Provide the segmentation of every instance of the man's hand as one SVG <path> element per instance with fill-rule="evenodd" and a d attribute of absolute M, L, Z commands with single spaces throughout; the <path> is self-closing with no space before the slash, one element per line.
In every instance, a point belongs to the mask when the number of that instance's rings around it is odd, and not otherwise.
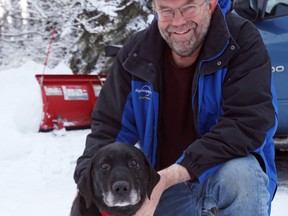
<path fill-rule="evenodd" d="M 177 164 L 174 164 L 169 167 L 163 170 L 159 171 L 160 179 L 158 183 L 154 188 L 151 195 L 150 200 L 147 197 L 143 204 L 141 208 L 138 210 L 134 216 L 153 216 L 160 199 L 163 192 L 171 186 L 172 186 L 179 183 L 190 180 L 191 178 L 186 168 L 182 166 Z"/>
<path fill-rule="evenodd" d="M 154 188 L 152 193 L 150 197 L 150 199 L 149 200 L 147 196 L 146 199 L 141 207 L 136 213 L 134 216 L 153 216 L 156 208 L 161 196 L 165 189 L 165 181 L 163 177 L 161 176 L 160 180 L 156 186 Z"/>

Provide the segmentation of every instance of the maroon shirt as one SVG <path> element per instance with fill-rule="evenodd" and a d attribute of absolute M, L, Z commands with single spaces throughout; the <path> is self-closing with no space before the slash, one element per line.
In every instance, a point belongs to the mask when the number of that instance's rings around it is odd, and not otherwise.
<path fill-rule="evenodd" d="M 174 63 L 170 49 L 166 49 L 166 54 L 164 58 L 163 75 L 163 83 L 164 87 L 163 92 L 163 104 L 160 122 L 161 126 L 161 136 L 159 154 L 159 161 L 160 169 L 165 168 L 175 163 L 180 157 L 184 151 L 195 139 L 195 130 L 193 124 L 192 101 L 192 82 L 195 68 L 194 65 L 187 68 L 180 68 Z"/>

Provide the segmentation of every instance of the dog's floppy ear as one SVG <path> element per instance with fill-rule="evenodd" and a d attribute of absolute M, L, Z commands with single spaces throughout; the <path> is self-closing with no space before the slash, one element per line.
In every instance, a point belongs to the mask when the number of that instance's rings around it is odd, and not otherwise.
<path fill-rule="evenodd" d="M 144 155 L 145 163 L 146 167 L 148 176 L 149 176 L 148 180 L 147 195 L 150 200 L 150 198 L 151 194 L 155 186 L 156 186 L 160 179 L 160 176 L 153 167 L 150 162 L 144 154 L 142 151 L 143 157 Z"/>
<path fill-rule="evenodd" d="M 86 208 L 89 208 L 91 205 L 93 197 L 93 186 L 92 182 L 93 172 L 93 158 L 92 158 L 90 163 L 85 174 L 80 178 L 78 184 L 77 184 L 79 191 L 84 198 L 85 198 L 86 204 Z"/>

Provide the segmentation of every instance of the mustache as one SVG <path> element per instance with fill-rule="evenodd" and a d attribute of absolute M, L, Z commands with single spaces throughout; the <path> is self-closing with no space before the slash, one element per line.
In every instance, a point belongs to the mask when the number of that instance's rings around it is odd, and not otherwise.
<path fill-rule="evenodd" d="M 190 22 L 181 26 L 175 26 L 171 25 L 167 28 L 167 32 L 169 33 L 180 32 L 186 32 L 190 30 L 196 29 L 197 25 L 197 24 L 193 22 Z"/>

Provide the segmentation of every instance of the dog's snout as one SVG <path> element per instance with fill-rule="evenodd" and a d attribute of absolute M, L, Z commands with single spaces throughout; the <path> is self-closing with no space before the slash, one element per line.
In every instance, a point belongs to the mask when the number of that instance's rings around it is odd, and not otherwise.
<path fill-rule="evenodd" d="M 122 195 L 129 192 L 130 189 L 129 184 L 127 181 L 119 181 L 115 182 L 112 186 L 113 191 L 121 195 Z"/>

